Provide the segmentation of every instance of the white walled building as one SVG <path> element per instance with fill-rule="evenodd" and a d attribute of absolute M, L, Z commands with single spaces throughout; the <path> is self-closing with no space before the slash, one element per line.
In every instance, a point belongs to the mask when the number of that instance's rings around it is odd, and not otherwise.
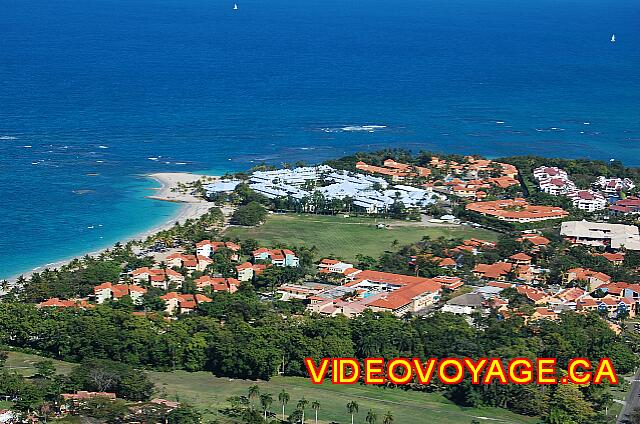
<path fill-rule="evenodd" d="M 576 190 L 566 194 L 567 197 L 572 200 L 574 207 L 585 211 L 592 212 L 605 209 L 607 206 L 607 200 L 603 194 L 590 190 Z"/>

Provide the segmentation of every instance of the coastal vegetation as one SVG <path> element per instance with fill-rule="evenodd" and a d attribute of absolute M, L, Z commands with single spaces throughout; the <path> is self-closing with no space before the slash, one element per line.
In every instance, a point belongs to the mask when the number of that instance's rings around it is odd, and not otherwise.
<path fill-rule="evenodd" d="M 266 208 L 256 201 L 252 201 L 247 204 L 239 206 L 234 213 L 232 219 L 235 224 L 243 226 L 255 226 L 264 222 L 267 216 L 267 212 Z"/>

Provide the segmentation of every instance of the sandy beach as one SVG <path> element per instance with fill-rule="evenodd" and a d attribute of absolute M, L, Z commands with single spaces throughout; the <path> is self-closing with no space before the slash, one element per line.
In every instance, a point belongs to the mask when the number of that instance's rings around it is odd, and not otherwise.
<path fill-rule="evenodd" d="M 187 173 L 156 173 L 144 175 L 160 183 L 162 187 L 151 189 L 155 193 L 145 197 L 156 200 L 180 203 L 181 207 L 175 215 L 160 225 L 122 240 L 118 241 L 124 243 L 135 240 L 143 240 L 156 233 L 171 228 L 176 222 L 183 223 L 189 219 L 193 219 L 198 218 L 206 213 L 214 205 L 188 193 L 182 192 L 178 190 L 179 184 L 188 184 L 196 181 L 200 179 L 204 179 L 208 182 L 216 181 L 219 177 L 210 175 Z M 45 268 L 54 269 L 58 268 L 69 263 L 74 259 L 82 257 L 86 255 L 95 256 L 114 246 L 110 245 L 101 249 L 66 259 L 42 265 L 28 272 L 21 273 L 8 279 L 9 282 L 15 282 L 20 275 L 28 278 L 35 272 L 44 270 Z"/>

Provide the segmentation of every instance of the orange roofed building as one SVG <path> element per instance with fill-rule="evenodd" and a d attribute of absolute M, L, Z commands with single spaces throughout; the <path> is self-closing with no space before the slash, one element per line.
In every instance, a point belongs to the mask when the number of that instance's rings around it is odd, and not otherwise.
<path fill-rule="evenodd" d="M 211 255 L 216 253 L 219 249 L 227 249 L 233 252 L 231 256 L 231 260 L 238 261 L 239 259 L 239 253 L 241 249 L 240 245 L 233 242 L 228 241 L 226 242 L 218 241 L 202 240 L 196 244 L 196 254 L 207 257 L 211 257 Z"/>
<path fill-rule="evenodd" d="M 409 177 L 415 177 L 419 176 L 423 177 L 427 177 L 431 174 L 431 170 L 428 168 L 421 167 L 397 162 L 392 159 L 386 159 L 384 162 L 382 167 L 370 165 L 362 161 L 356 163 L 356 169 L 369 173 L 383 175 L 391 177 L 392 181 L 401 181 Z"/>
<path fill-rule="evenodd" d="M 546 292 L 527 286 L 519 286 L 516 288 L 518 293 L 526 297 L 536 305 L 544 304 L 548 303 L 551 298 Z"/>
<path fill-rule="evenodd" d="M 132 301 L 136 304 L 142 303 L 142 298 L 147 291 L 147 289 L 133 284 L 113 284 L 109 282 L 106 282 L 94 287 L 94 294 L 96 303 L 101 304 L 108 300 L 117 300 L 127 295 L 131 297 Z"/>
<path fill-rule="evenodd" d="M 581 268 L 574 268 L 568 270 L 565 275 L 564 278 L 565 283 L 570 283 L 574 281 L 583 281 L 587 283 L 589 292 L 595 290 L 601 286 L 608 284 L 612 282 L 612 278 L 608 275 L 601 272 L 594 271 L 589 269 Z"/>
<path fill-rule="evenodd" d="M 390 312 L 397 316 L 402 316 L 407 313 L 415 313 L 431 305 L 439 300 L 443 288 L 454 290 L 462 285 L 462 281 L 456 277 L 437 277 L 432 279 L 368 270 L 364 270 L 355 275 L 355 280 L 340 286 L 328 288 L 309 297 L 310 302 L 308 309 L 313 312 L 332 316 L 338 314 L 354 317 L 367 310 Z"/>
<path fill-rule="evenodd" d="M 493 264 L 477 264 L 473 270 L 473 274 L 478 278 L 489 280 L 506 281 L 508 274 L 513 270 L 513 264 L 505 262 L 498 262 Z"/>
<path fill-rule="evenodd" d="M 237 279 L 242 282 L 251 281 L 255 277 L 259 276 L 266 268 L 270 266 L 270 264 L 253 264 L 249 262 L 246 262 L 236 266 Z"/>
<path fill-rule="evenodd" d="M 475 212 L 501 220 L 509 222 L 525 223 L 541 221 L 551 219 L 561 219 L 566 217 L 570 214 L 561 208 L 552 206 L 538 206 L 530 205 L 525 199 L 519 198 L 514 199 L 500 200 L 470 203 L 465 206 L 466 210 Z"/>
<path fill-rule="evenodd" d="M 207 266 L 213 263 L 212 259 L 206 256 L 200 255 L 187 255 L 179 253 L 175 253 L 168 256 L 165 261 L 169 266 L 174 267 L 181 268 L 185 268 L 190 271 L 197 271 L 204 272 Z"/>
<path fill-rule="evenodd" d="M 53 307 L 58 308 L 78 308 L 85 309 L 94 307 L 94 305 L 89 304 L 86 300 L 82 299 L 70 300 L 64 300 L 54 297 L 55 298 L 50 298 L 40 303 L 36 306 L 39 308 Z"/>
<path fill-rule="evenodd" d="M 154 269 L 145 267 L 134 270 L 130 272 L 130 276 L 134 281 L 142 283 L 147 283 L 154 287 L 166 290 L 168 289 L 170 284 L 174 284 L 177 288 L 181 287 L 184 280 L 184 276 L 175 270 L 169 269 Z"/>
<path fill-rule="evenodd" d="M 211 302 L 213 300 L 208 297 L 201 294 L 180 294 L 176 292 L 170 292 L 160 297 L 164 302 L 165 300 L 166 307 L 165 311 L 171 315 L 175 313 L 181 314 L 191 312 L 196 309 L 199 304 Z"/>
<path fill-rule="evenodd" d="M 207 276 L 203 276 L 195 280 L 196 288 L 201 291 L 208 287 L 214 292 L 225 291 L 223 292 L 235 293 L 242 282 L 234 278 L 218 278 Z"/>

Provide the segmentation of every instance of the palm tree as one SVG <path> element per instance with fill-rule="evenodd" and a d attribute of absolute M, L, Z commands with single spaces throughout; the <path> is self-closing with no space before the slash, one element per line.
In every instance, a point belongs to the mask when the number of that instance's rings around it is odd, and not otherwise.
<path fill-rule="evenodd" d="M 251 401 L 252 400 L 259 396 L 260 391 L 258 385 L 253 385 L 249 387 L 248 392 L 248 397 Z"/>
<path fill-rule="evenodd" d="M 366 419 L 365 419 L 368 424 L 375 424 L 377 419 L 377 414 L 370 409 L 367 414 Z"/>
<path fill-rule="evenodd" d="M 301 424 L 304 424 L 305 410 L 306 406 L 308 405 L 309 401 L 305 399 L 304 395 L 302 398 L 302 399 L 299 400 L 296 407 L 302 411 L 302 415 Z"/>
<path fill-rule="evenodd" d="M 391 424 L 394 422 L 394 418 L 391 412 L 392 411 L 387 411 L 383 418 L 383 424 Z"/>
<path fill-rule="evenodd" d="M 290 396 L 284 389 L 279 393 L 278 397 L 279 401 L 282 405 L 282 419 L 284 422 L 285 418 L 285 406 L 288 402 L 290 400 Z"/>
<path fill-rule="evenodd" d="M 315 412 L 315 424 L 317 424 L 318 420 L 318 410 L 320 409 L 320 405 L 319 401 L 315 400 L 311 405 L 312 408 Z"/>
<path fill-rule="evenodd" d="M 273 398 L 272 395 L 267 393 L 268 394 L 264 394 L 260 395 L 260 402 L 264 412 L 264 418 L 266 421 L 267 417 L 267 412 L 269 408 L 273 402 Z"/>
<path fill-rule="evenodd" d="M 354 422 L 354 415 L 359 412 L 358 411 L 359 406 L 357 402 L 356 401 L 352 401 L 346 404 L 346 406 L 348 411 L 351 416 L 351 424 L 355 423 Z"/>

